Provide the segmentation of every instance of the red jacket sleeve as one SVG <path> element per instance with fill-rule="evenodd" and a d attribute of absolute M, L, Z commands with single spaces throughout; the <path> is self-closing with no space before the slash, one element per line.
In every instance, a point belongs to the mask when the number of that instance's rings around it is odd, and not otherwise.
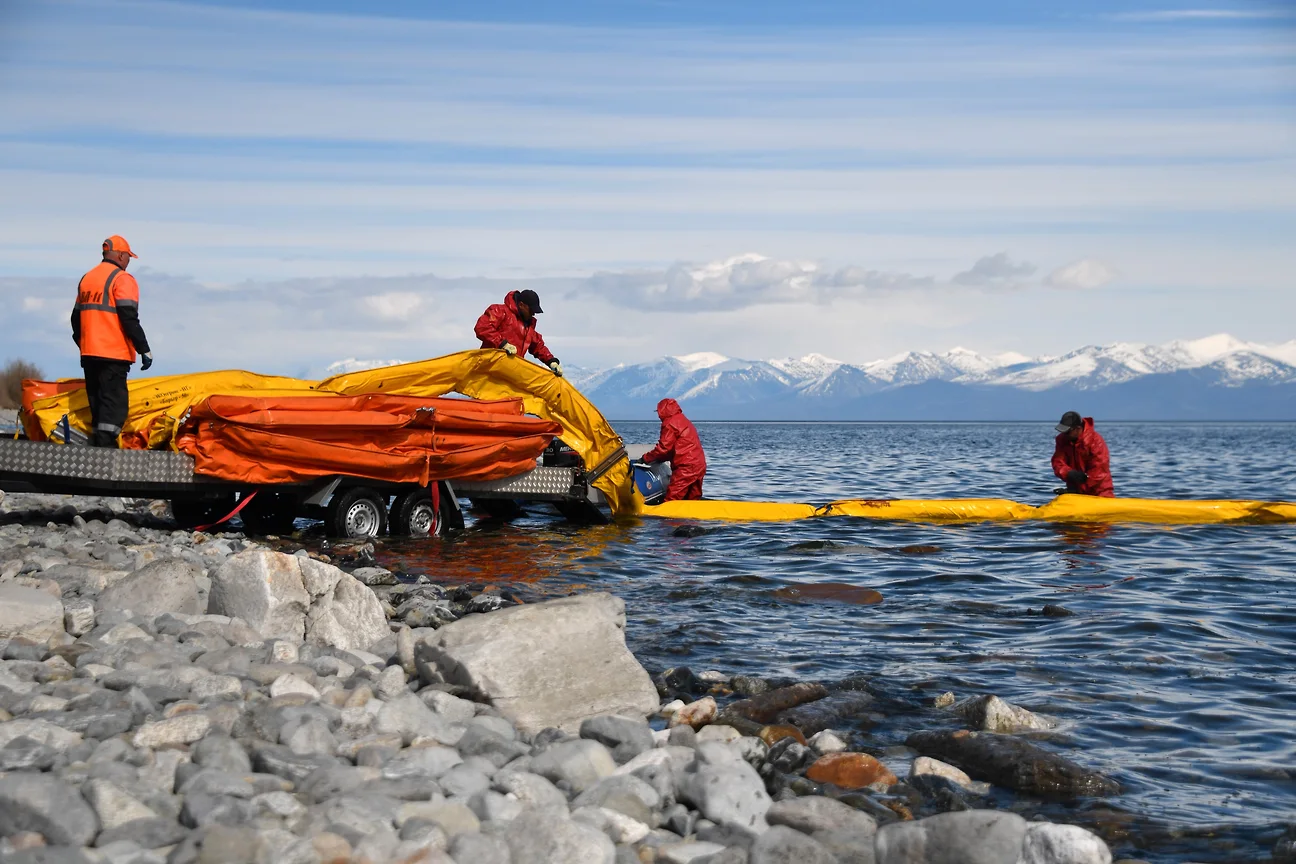
<path fill-rule="evenodd" d="M 1055 442 L 1055 452 L 1052 458 L 1052 468 L 1055 476 L 1062 480 L 1066 480 L 1066 473 L 1074 467 L 1067 463 L 1064 447 L 1063 436 L 1058 436 Z"/>
<path fill-rule="evenodd" d="M 1110 462 L 1109 451 L 1105 441 L 1101 436 L 1095 435 L 1090 447 L 1090 470 L 1102 476 L 1110 476 Z"/>
<path fill-rule="evenodd" d="M 501 347 L 506 341 L 499 328 L 499 316 L 502 309 L 507 315 L 507 311 L 502 305 L 492 305 L 487 308 L 477 320 L 474 331 L 476 336 L 484 343 L 492 347 Z"/>
<path fill-rule="evenodd" d="M 554 360 L 554 356 L 547 347 L 538 331 L 533 330 L 531 343 L 529 349 L 530 352 L 543 363 L 547 365 Z"/>
<path fill-rule="evenodd" d="M 668 458 L 673 451 L 680 435 L 680 431 L 668 421 L 663 421 L 658 442 L 655 447 L 642 457 L 642 461 L 649 463 L 659 462 Z"/>

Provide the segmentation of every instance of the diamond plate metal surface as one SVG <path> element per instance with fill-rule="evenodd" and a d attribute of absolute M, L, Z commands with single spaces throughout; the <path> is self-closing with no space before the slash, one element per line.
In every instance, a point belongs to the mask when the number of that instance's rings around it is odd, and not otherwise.
<path fill-rule="evenodd" d="M 529 472 L 500 480 L 479 482 L 452 481 L 456 492 L 470 497 L 475 494 L 493 497 L 533 498 L 572 498 L 578 469 L 571 468 L 539 466 Z"/>
<path fill-rule="evenodd" d="M 195 483 L 193 459 L 185 454 L 166 451 L 117 450 L 19 440 L 0 440 L 0 473 L 32 475 L 114 483 L 178 484 Z"/>

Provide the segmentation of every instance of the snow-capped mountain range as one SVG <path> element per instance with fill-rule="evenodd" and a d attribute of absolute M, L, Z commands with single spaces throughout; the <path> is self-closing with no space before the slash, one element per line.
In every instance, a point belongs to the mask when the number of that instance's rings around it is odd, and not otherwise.
<path fill-rule="evenodd" d="M 771 420 L 1039 420 L 1071 409 L 1108 419 L 1296 420 L 1296 340 L 1267 346 L 1221 334 L 1200 339 L 1156 345 L 1124 343 L 1083 347 L 1060 356 L 1031 357 L 1014 352 L 987 356 L 961 347 L 941 353 L 913 351 L 861 364 L 850 364 L 815 353 L 798 358 L 747 360 L 706 352 L 598 369 L 568 368 L 567 377 L 611 419 L 652 419 L 655 402 L 664 397 L 676 398 L 694 419 Z M 336 363 L 330 373 L 387 364 L 353 359 Z"/>

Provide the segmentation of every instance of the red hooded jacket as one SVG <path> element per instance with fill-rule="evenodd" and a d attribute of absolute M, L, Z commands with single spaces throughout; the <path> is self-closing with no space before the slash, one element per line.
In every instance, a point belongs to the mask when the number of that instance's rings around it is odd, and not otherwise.
<path fill-rule="evenodd" d="M 1115 497 L 1111 475 L 1108 447 L 1100 434 L 1095 431 L 1093 418 L 1083 418 L 1080 436 L 1074 441 L 1070 440 L 1068 433 L 1057 434 L 1055 441 L 1055 452 L 1052 458 L 1052 468 L 1058 478 L 1065 481 L 1067 473 L 1072 470 L 1078 470 L 1087 474 L 1087 480 L 1080 488 L 1081 493 L 1103 497 Z"/>
<path fill-rule="evenodd" d="M 655 447 L 643 456 L 642 461 L 649 463 L 670 461 L 672 469 L 671 485 L 675 486 L 677 476 L 680 483 L 690 483 L 702 479 L 706 472 L 707 464 L 696 427 L 684 416 L 680 407 L 674 399 L 667 398 L 660 401 L 657 406 L 657 413 L 662 422 L 659 439 Z"/>
<path fill-rule="evenodd" d="M 541 336 L 536 330 L 535 316 L 528 322 L 522 322 L 513 292 L 509 292 L 502 303 L 488 306 L 476 323 L 474 334 L 481 340 L 481 348 L 502 348 L 506 342 L 516 346 L 519 356 L 525 357 L 528 351 L 546 365 L 556 359 L 546 346 Z"/>

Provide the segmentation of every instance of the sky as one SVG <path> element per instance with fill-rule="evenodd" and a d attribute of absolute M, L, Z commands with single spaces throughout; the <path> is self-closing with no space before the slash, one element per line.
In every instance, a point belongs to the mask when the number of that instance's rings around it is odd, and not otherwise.
<path fill-rule="evenodd" d="M 1296 339 L 1296 4 L 1230 0 L 1061 3 L 943 0 L 901 3 L 630 0 L 550 2 L 119 2 L 0 0 L 0 359 L 26 357 L 52 376 L 78 374 L 68 318 L 78 278 L 97 262 L 103 237 L 124 234 L 141 257 L 132 263 L 158 374 L 224 368 L 313 376 L 340 358 L 417 360 L 475 346 L 472 325 L 484 307 L 523 287 L 541 292 L 541 331 L 565 365 L 596 367 L 708 350 L 751 360 L 819 353 L 857 363 L 911 349 L 1058 354 L 1088 344 L 1193 338 L 1224 331 L 1258 343 Z"/>

